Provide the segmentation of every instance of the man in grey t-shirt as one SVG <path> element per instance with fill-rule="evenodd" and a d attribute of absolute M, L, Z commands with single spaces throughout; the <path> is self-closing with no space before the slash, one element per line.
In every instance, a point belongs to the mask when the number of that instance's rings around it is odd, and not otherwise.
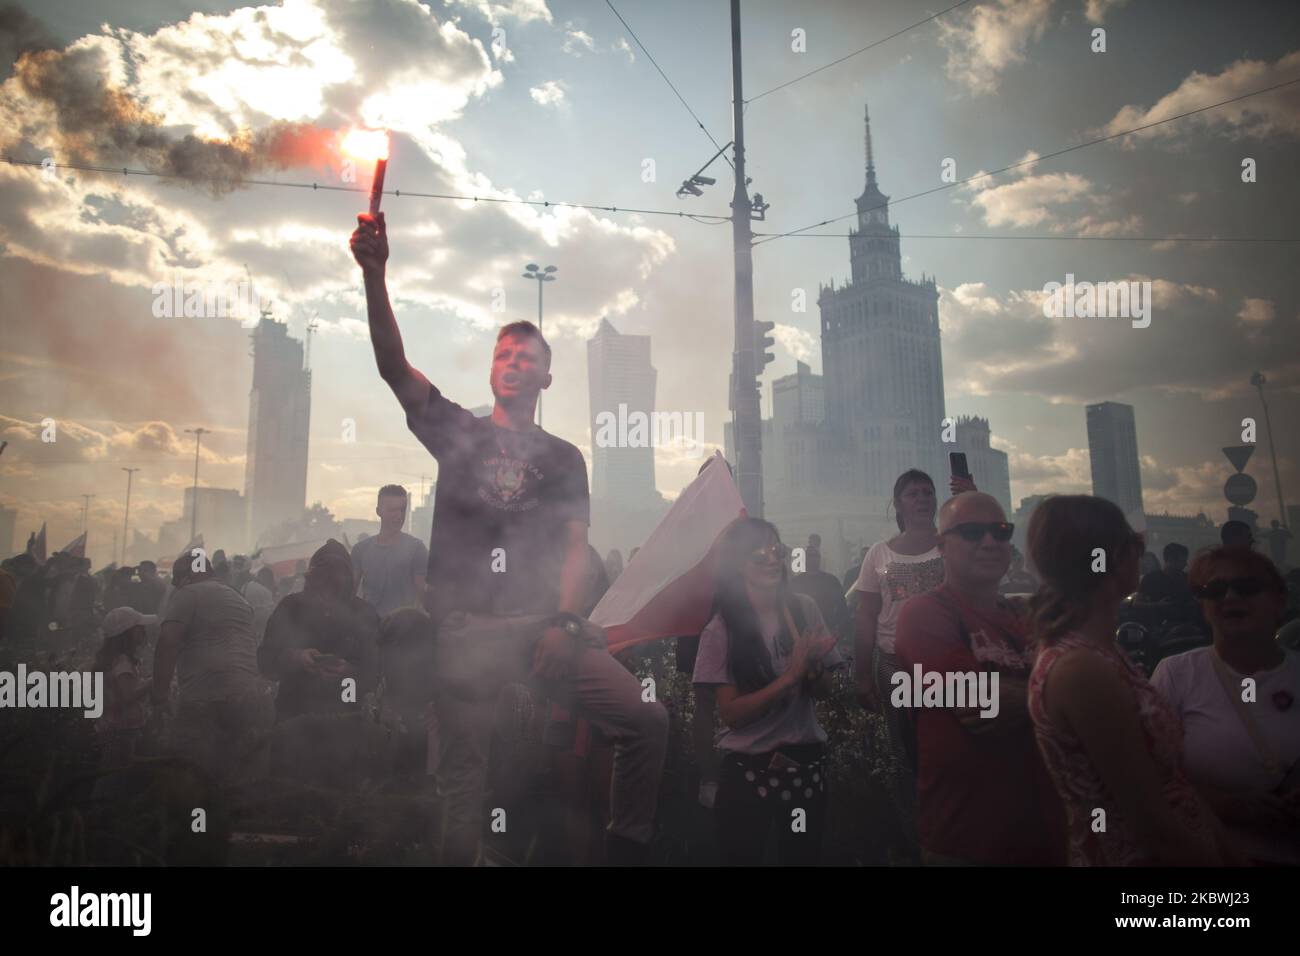
<path fill-rule="evenodd" d="M 173 567 L 174 588 L 160 616 L 163 625 L 155 652 L 152 696 L 156 718 L 167 712 L 173 674 L 177 678 L 179 694 L 175 720 L 169 735 L 169 747 L 195 761 L 219 780 L 234 780 L 241 776 L 256 777 L 263 738 L 272 718 L 270 689 L 257 670 L 252 608 L 233 588 L 216 578 L 201 551 L 182 556 Z"/>
<path fill-rule="evenodd" d="M 382 617 L 402 608 L 421 606 L 425 587 L 428 559 L 428 552 L 422 541 L 401 531 L 405 521 L 408 499 L 407 491 L 399 485 L 387 485 L 379 490 L 376 512 L 380 519 L 381 529 L 378 535 L 358 542 L 351 552 L 351 557 L 358 579 L 358 595 L 371 604 Z"/>

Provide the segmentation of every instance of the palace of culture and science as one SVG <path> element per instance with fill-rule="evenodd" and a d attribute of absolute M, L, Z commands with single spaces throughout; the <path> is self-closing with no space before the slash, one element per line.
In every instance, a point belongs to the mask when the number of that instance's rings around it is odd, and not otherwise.
<path fill-rule="evenodd" d="M 902 274 L 899 229 L 889 224 L 888 200 L 877 184 L 869 117 L 866 122 L 866 178 L 864 191 L 857 199 L 857 221 L 849 236 L 850 281 L 819 287 L 822 376 L 800 362 L 795 373 L 772 382 L 772 417 L 763 422 L 764 516 L 778 526 L 787 545 L 803 545 L 808 534 L 820 533 L 826 564 L 842 568 L 855 559 L 860 547 L 898 532 L 889 503 L 894 479 L 908 468 L 920 468 L 933 476 L 940 499 L 947 498 L 948 452 L 965 451 L 978 486 L 996 496 L 1011 513 L 1007 455 L 989 447 L 989 427 L 985 419 L 965 418 L 953 423 L 954 442 L 942 441 L 945 410 L 937 289 L 933 276 L 911 281 Z M 726 430 L 728 458 L 732 458 L 730 426 Z"/>

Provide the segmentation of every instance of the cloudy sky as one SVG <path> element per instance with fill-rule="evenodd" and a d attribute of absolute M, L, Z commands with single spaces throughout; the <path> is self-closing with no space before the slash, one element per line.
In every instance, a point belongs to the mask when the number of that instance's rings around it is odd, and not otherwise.
<path fill-rule="evenodd" d="M 731 138 L 727 4 L 721 0 L 614 0 L 643 49 L 604 2 L 554 0 L 292 0 L 262 7 L 213 2 L 31 0 L 0 13 L 0 149 L 6 157 L 166 170 L 166 179 L 0 165 L 0 436 L 0 503 L 19 509 L 16 546 L 45 519 L 55 548 L 79 533 L 83 494 L 90 493 L 91 556 L 106 562 L 125 502 L 125 467 L 135 467 L 131 524 L 149 532 L 179 513 L 194 459 L 188 428 L 205 427 L 201 483 L 242 489 L 251 369 L 247 331 L 237 319 L 155 318 L 152 289 L 157 282 L 238 282 L 246 269 L 296 336 L 316 317 L 309 495 L 343 517 L 369 516 L 378 485 L 436 474 L 373 368 L 357 271 L 345 242 L 363 198 L 346 192 L 189 182 L 211 174 L 340 186 L 346 173 L 302 130 L 384 125 L 394 133 L 388 188 L 442 194 L 577 202 L 699 214 L 727 214 L 731 171 L 719 161 L 704 197 L 679 201 L 673 193 L 716 149 L 646 56 L 647 49 L 719 144 Z M 850 213 L 863 184 L 862 106 L 870 105 L 879 180 L 903 234 L 904 272 L 939 283 L 947 412 L 988 416 L 998 445 L 1011 455 L 1013 496 L 1090 489 L 1083 404 L 1108 399 L 1136 405 L 1147 510 L 1225 516 L 1221 485 L 1231 471 L 1218 448 L 1239 442 L 1242 418 L 1261 415 L 1250 372 L 1267 374 L 1284 490 L 1300 500 L 1300 302 L 1295 243 L 1179 240 L 1300 238 L 1300 83 L 1056 156 L 1051 153 L 1300 78 L 1300 26 L 1292 2 L 1232 4 L 1194 0 L 976 0 L 780 90 L 774 88 L 949 7 L 901 0 L 788 3 L 745 0 L 744 57 L 751 185 L 772 205 L 760 232 L 783 233 Z M 546 398 L 546 427 L 588 450 L 585 340 L 605 315 L 623 332 L 652 334 L 661 409 L 704 412 L 707 438 L 721 444 L 732 332 L 730 228 L 682 217 L 388 196 L 391 292 L 412 361 L 464 406 L 487 403 L 491 332 L 506 319 L 535 315 L 535 288 L 519 276 L 528 261 L 558 266 L 545 309 L 557 380 Z M 756 313 L 778 323 L 780 347 L 766 379 L 789 373 L 800 358 L 820 371 L 816 287 L 848 276 L 847 219 L 756 248 Z M 1089 280 L 1150 279 L 1155 296 L 1149 329 L 1114 320 L 1043 317 L 1042 286 L 1070 275 Z M 657 483 L 671 497 L 691 478 L 699 461 L 660 451 Z M 1264 520 L 1277 514 L 1267 446 L 1250 463 Z M 961 179 L 1041 156 L 1011 171 L 935 192 L 946 158 Z M 39 440 L 45 418 L 59 423 L 54 444 Z M 807 290 L 808 312 L 792 312 L 796 289 Z M 356 420 L 356 443 L 343 442 L 343 419 Z M 1242 160 L 1253 159 L 1256 182 L 1242 182 Z"/>

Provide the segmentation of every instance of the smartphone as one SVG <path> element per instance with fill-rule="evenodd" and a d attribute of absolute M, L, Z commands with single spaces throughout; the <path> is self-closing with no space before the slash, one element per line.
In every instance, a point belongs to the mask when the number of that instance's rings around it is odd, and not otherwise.
<path fill-rule="evenodd" d="M 769 764 L 768 770 L 775 771 L 792 769 L 797 770 L 803 765 L 778 751 L 773 756 Z"/>
<path fill-rule="evenodd" d="M 954 477 L 969 479 L 970 475 L 968 468 L 966 454 L 961 452 L 953 452 L 949 454 L 950 464 L 950 473 Z"/>

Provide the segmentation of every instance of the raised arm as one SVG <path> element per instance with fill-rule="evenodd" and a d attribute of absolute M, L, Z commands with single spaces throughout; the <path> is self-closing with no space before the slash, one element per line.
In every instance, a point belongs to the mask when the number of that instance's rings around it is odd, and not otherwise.
<path fill-rule="evenodd" d="M 358 226 L 351 236 L 350 245 L 354 258 L 362 269 L 367 305 L 369 329 L 378 371 L 408 414 L 422 407 L 429 395 L 429 383 L 425 376 L 409 364 L 406 358 L 400 332 L 390 302 L 386 286 L 386 264 L 389 254 L 384 215 L 381 211 L 376 218 L 364 213 L 358 215 Z"/>

